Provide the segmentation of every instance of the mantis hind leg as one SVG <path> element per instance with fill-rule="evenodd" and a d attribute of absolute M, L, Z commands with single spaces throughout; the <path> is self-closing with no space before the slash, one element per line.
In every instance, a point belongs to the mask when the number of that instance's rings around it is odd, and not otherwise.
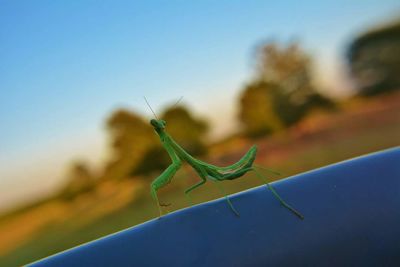
<path fill-rule="evenodd" d="M 299 212 L 292 207 L 284 201 L 271 185 L 267 182 L 265 178 L 259 171 L 254 168 L 252 168 L 256 174 L 264 183 L 267 187 L 279 201 L 281 204 L 282 205 L 288 209 L 298 217 L 303 220 L 304 218 L 304 216 Z"/>
<path fill-rule="evenodd" d="M 220 183 L 215 181 L 215 185 L 216 184 L 220 191 L 224 196 L 228 204 L 231 209 L 235 214 L 236 216 L 240 217 L 240 214 L 239 213 L 234 207 L 228 196 L 224 190 L 222 186 L 222 185 L 218 184 Z"/>

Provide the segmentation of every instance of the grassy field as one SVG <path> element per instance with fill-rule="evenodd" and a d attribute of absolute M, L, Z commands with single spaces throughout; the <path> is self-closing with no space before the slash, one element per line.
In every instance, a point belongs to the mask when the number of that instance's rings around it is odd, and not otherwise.
<path fill-rule="evenodd" d="M 0 242 L 0 266 L 19 266 L 55 253 L 146 221 L 157 216 L 157 208 L 147 191 L 151 178 L 139 180 L 130 180 L 115 182 L 109 181 L 98 186 L 94 192 L 87 193 L 70 202 L 61 201 L 56 199 L 0 220 L 0 234 L 3 238 Z M 353 103 L 345 107 L 344 111 L 329 114 L 312 116 L 299 126 L 287 132 L 255 141 L 259 147 L 259 156 L 256 163 L 281 171 L 285 177 L 368 153 L 400 145 L 400 121 L 399 96 L 370 101 L 369 105 Z M 161 201 L 174 203 L 170 210 L 180 209 L 189 206 L 183 194 L 184 189 L 195 182 L 196 178 L 188 168 L 186 172 L 179 172 L 171 186 L 161 191 Z M 229 163 L 239 158 L 254 141 L 234 139 L 214 146 L 211 150 L 213 156 L 207 160 L 216 163 Z M 262 184 L 257 178 L 250 174 L 245 178 L 225 183 L 229 194 Z M 193 202 L 197 203 L 221 197 L 219 191 L 210 183 L 192 193 Z M 271 180 L 282 178 L 274 176 Z"/>

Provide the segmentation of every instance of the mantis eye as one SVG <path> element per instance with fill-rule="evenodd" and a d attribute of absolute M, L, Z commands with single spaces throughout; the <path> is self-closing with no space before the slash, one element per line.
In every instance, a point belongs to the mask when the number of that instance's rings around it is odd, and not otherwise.
<path fill-rule="evenodd" d="M 164 120 L 160 120 L 160 121 L 164 128 L 166 125 L 166 121 Z"/>
<path fill-rule="evenodd" d="M 150 122 L 151 125 L 155 127 L 157 126 L 157 121 L 153 119 L 151 119 Z"/>

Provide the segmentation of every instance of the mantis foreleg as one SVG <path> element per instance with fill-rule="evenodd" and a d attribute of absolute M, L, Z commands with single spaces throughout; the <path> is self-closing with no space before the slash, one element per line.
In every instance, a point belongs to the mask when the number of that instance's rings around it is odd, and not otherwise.
<path fill-rule="evenodd" d="M 177 171 L 181 166 L 181 160 L 177 159 L 159 176 L 152 182 L 151 187 L 151 193 L 153 197 L 156 201 L 159 209 L 160 217 L 162 216 L 161 204 L 160 203 L 157 195 L 157 191 L 161 188 L 165 186 L 170 182 Z"/>

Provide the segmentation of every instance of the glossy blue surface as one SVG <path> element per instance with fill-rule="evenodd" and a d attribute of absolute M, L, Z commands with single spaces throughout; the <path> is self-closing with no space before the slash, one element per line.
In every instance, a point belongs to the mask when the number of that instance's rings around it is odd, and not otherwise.
<path fill-rule="evenodd" d="M 224 198 L 192 207 L 117 233 L 72 249 L 32 264 L 34 267 L 45 266 L 289 266 L 400 266 L 400 148 L 392 149 L 343 162 L 305 173 L 273 183 L 278 192 L 291 204 L 305 215 L 305 220 L 301 220 L 280 205 L 265 186 L 239 193 L 231 197 L 233 203 L 242 216 L 237 218 L 227 205 Z"/>

